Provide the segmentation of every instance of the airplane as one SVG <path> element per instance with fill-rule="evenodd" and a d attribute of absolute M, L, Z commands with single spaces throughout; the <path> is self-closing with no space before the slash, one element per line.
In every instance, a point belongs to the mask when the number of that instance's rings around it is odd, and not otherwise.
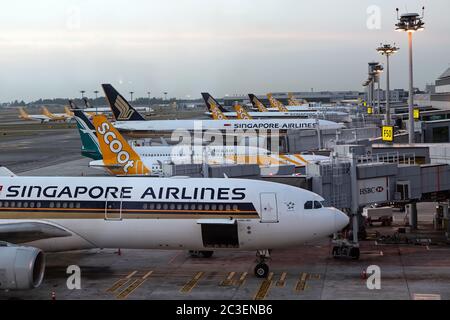
<path fill-rule="evenodd" d="M 46 106 L 42 106 L 42 114 L 48 117 L 55 121 L 63 121 L 67 122 L 71 121 L 72 118 L 73 117 L 65 113 L 51 113 Z"/>
<path fill-rule="evenodd" d="M 267 277 L 269 270 L 267 262 L 272 251 L 292 247 L 336 233 L 348 224 L 349 219 L 346 214 L 334 208 L 324 206 L 322 197 L 310 191 L 292 186 L 259 180 L 216 178 L 169 178 L 147 179 L 135 177 L 49 177 L 17 176 L 4 167 L 0 167 L 1 178 L 0 207 L 0 266 L 3 272 L 0 289 L 19 290 L 36 288 L 43 282 L 45 267 L 45 252 L 65 251 L 98 248 L 191 250 L 200 252 L 206 257 L 211 257 L 214 251 L 256 250 L 257 254 L 257 263 L 253 271 L 256 277 Z"/>
<path fill-rule="evenodd" d="M 271 153 L 267 149 L 249 146 L 237 146 L 213 145 L 203 146 L 199 145 L 155 146 L 131 146 L 105 117 L 98 115 L 94 117 L 94 126 L 88 119 L 81 110 L 74 110 L 78 128 L 82 143 L 81 154 L 94 160 L 89 163 L 90 167 L 103 169 L 113 175 L 140 175 L 163 176 L 163 163 L 186 164 L 200 164 L 206 161 L 209 164 L 256 164 L 263 166 L 295 165 L 297 167 L 302 167 L 311 162 L 329 161 L 329 157 L 318 155 L 284 154 Z M 130 160 L 138 164 L 135 171 L 125 172 L 125 162 L 121 164 L 118 158 L 118 153 L 112 152 L 109 145 L 115 140 L 118 145 L 129 154 Z"/>
<path fill-rule="evenodd" d="M 82 110 L 85 112 L 89 114 L 89 115 L 100 114 L 112 114 L 112 111 L 110 107 L 92 107 L 89 102 L 87 98 L 83 98 L 86 107 Z M 154 113 L 154 109 L 150 107 L 134 107 L 136 111 L 144 112 L 148 114 Z"/>
<path fill-rule="evenodd" d="M 44 115 L 31 115 L 27 113 L 23 107 L 19 107 L 19 118 L 25 120 L 32 120 L 39 121 L 42 123 L 47 122 L 54 121 L 54 120 Z"/>
<path fill-rule="evenodd" d="M 206 102 L 213 114 L 216 120 L 146 120 L 109 84 L 102 84 L 108 102 L 112 110 L 117 121 L 114 124 L 115 128 L 124 133 L 130 136 L 137 136 L 142 137 L 157 132 L 167 132 L 171 133 L 177 130 L 184 130 L 191 131 L 198 130 L 205 131 L 203 130 L 225 131 L 226 134 L 237 135 L 236 130 L 253 129 L 258 130 L 278 130 L 276 131 L 315 129 L 317 125 L 322 129 L 338 129 L 343 128 L 343 125 L 332 121 L 312 119 L 266 119 L 244 120 L 226 120 L 220 110 L 217 109 L 217 103 L 214 98 L 205 93 L 202 94 Z M 238 136 L 242 136 L 241 132 Z"/>
<path fill-rule="evenodd" d="M 289 111 L 283 112 L 284 111 L 274 112 L 270 112 L 258 98 L 252 94 L 249 94 L 250 100 L 255 107 L 259 111 L 251 112 L 253 111 L 247 113 L 253 118 L 309 118 L 313 118 L 317 117 L 321 115 L 317 110 L 305 107 L 305 111 L 297 111 L 293 112 Z M 232 112 L 228 111 L 215 99 L 217 107 L 225 117 L 223 119 L 235 118 L 239 118 L 236 112 Z M 209 109 L 207 100 L 205 100 L 206 104 L 207 104 L 208 112 L 205 112 L 206 115 L 213 116 L 212 112 Z M 213 97 L 208 93 L 206 93 L 207 97 Z"/>

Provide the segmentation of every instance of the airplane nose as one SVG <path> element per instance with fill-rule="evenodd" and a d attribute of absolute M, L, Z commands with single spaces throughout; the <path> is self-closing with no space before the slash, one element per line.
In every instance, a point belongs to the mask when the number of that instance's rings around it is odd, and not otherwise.
<path fill-rule="evenodd" d="M 336 230 L 340 230 L 347 226 L 349 223 L 349 218 L 346 214 L 341 211 L 336 209 L 335 212 L 335 224 Z"/>

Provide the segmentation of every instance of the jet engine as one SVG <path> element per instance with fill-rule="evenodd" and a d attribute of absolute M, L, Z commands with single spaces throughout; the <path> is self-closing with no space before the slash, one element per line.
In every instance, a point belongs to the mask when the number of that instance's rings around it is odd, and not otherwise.
<path fill-rule="evenodd" d="M 7 243 L 0 243 L 0 289 L 19 290 L 37 288 L 42 282 L 44 276 L 45 264 L 45 257 L 43 252 L 39 249 L 32 247 L 18 246 Z"/>

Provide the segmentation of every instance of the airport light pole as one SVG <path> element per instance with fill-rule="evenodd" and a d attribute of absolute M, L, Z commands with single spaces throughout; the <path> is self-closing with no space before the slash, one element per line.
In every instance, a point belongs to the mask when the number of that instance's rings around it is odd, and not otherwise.
<path fill-rule="evenodd" d="M 406 13 L 401 15 L 400 17 L 398 16 L 399 12 L 398 8 L 396 9 L 397 13 L 397 17 L 398 23 L 395 24 L 396 28 L 396 31 L 402 31 L 407 32 L 408 36 L 409 58 L 409 95 L 408 100 L 409 128 L 409 143 L 412 144 L 415 142 L 414 131 L 414 125 L 413 110 L 414 106 L 413 91 L 413 64 L 412 41 L 412 34 L 417 31 L 423 31 L 425 23 L 422 20 L 424 16 L 424 7 L 422 7 L 422 16 L 416 13 Z"/>
<path fill-rule="evenodd" d="M 95 97 L 96 100 L 98 97 L 98 92 L 100 91 L 96 90 L 94 91 Z"/>
<path fill-rule="evenodd" d="M 133 93 L 135 92 L 131 91 L 129 92 L 130 94 L 130 100 L 132 103 L 133 99 Z"/>
<path fill-rule="evenodd" d="M 370 107 L 374 108 L 373 107 L 374 101 L 374 86 L 376 73 L 375 71 L 375 67 L 380 64 L 377 62 L 369 62 L 368 65 L 368 71 L 370 83 Z"/>
<path fill-rule="evenodd" d="M 386 107 L 385 118 L 385 124 L 389 126 L 391 122 L 390 107 L 390 74 L 389 57 L 395 53 L 400 49 L 394 45 L 392 46 L 389 44 L 381 44 L 376 50 L 381 54 L 386 56 L 386 99 L 385 97 L 386 104 L 385 109 Z"/>
<path fill-rule="evenodd" d="M 84 98 L 84 94 L 86 91 L 85 90 L 82 90 L 80 91 L 81 95 L 82 100 Z"/>
<path fill-rule="evenodd" d="M 379 64 L 374 67 L 374 73 L 375 73 L 374 77 L 374 81 L 378 82 L 377 83 L 377 113 L 380 114 L 381 114 L 380 95 L 380 79 L 381 73 L 382 73 L 384 68 L 383 67 L 381 64 Z"/>
<path fill-rule="evenodd" d="M 150 99 L 151 95 L 151 92 L 149 91 L 147 92 L 148 96 L 148 100 L 149 108 L 151 105 Z"/>
<path fill-rule="evenodd" d="M 168 92 L 164 92 L 164 96 L 165 96 L 164 100 L 166 101 L 167 100 L 167 96 Z"/>

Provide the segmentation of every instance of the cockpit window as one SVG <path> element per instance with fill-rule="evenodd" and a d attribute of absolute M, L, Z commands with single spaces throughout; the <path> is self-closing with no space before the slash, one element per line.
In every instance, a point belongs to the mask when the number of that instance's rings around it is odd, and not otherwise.
<path fill-rule="evenodd" d="M 312 209 L 313 207 L 313 201 L 307 201 L 306 203 L 305 201 L 304 208 L 305 209 Z"/>
<path fill-rule="evenodd" d="M 322 206 L 321 202 L 317 201 L 314 201 L 314 209 L 318 209 L 323 207 Z"/>

